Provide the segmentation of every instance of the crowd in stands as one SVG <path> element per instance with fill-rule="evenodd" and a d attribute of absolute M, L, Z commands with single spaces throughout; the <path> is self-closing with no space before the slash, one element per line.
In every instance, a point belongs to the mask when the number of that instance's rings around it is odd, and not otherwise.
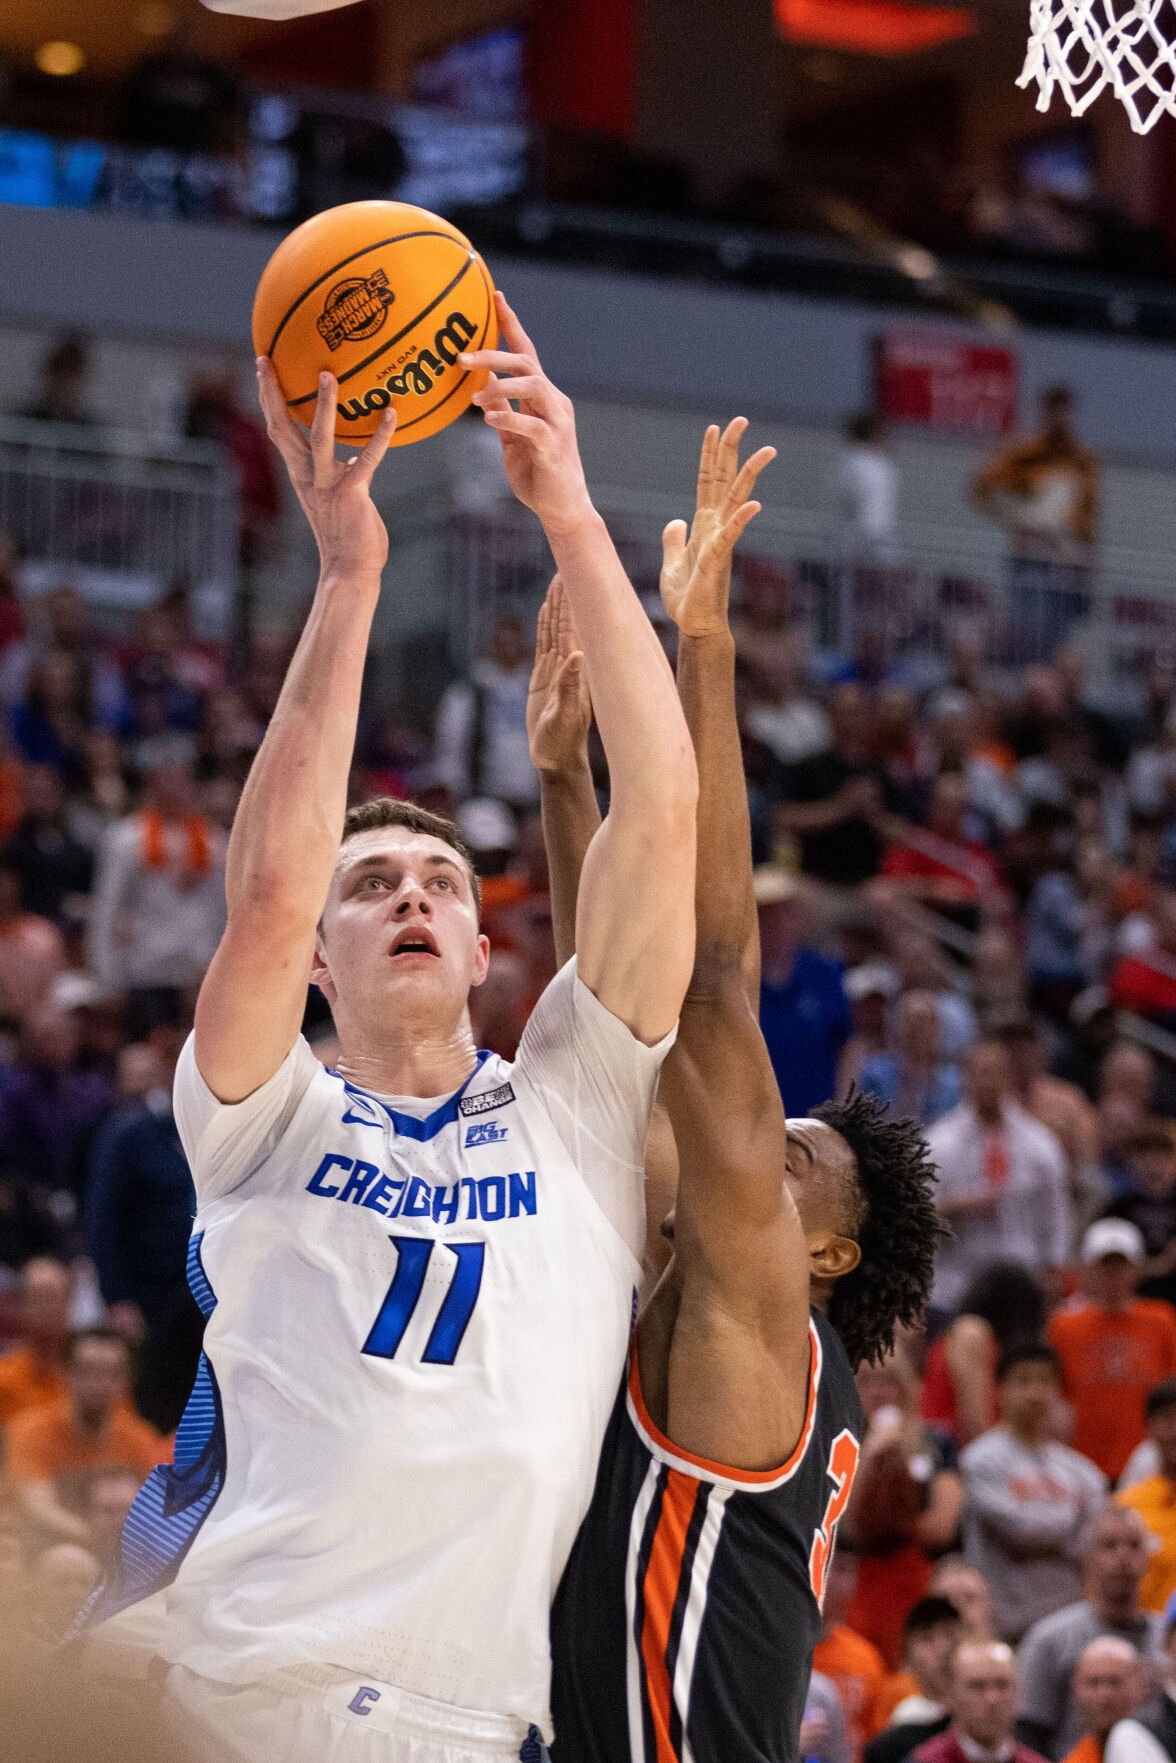
<path fill-rule="evenodd" d="M 944 1235 L 928 1326 L 859 1377 L 867 1426 L 855 1492 L 840 1532 L 805 1733 L 805 1755 L 834 1763 L 1099 1761 L 1130 1763 L 1140 1733 L 1162 1748 L 1176 1715 L 1162 1688 L 1176 1669 L 1169 1605 L 1176 1588 L 1176 672 L 1157 656 L 1133 710 L 1111 714 L 1091 696 L 1080 651 L 1063 644 L 1049 666 L 1000 671 L 969 636 L 918 682 L 875 641 L 834 659 L 810 653 L 775 575 L 745 567 L 734 618 L 763 955 L 762 1024 L 788 1112 L 797 1116 L 855 1084 L 924 1126 L 939 1173 Z M 103 1569 L 141 1476 L 168 1452 L 199 1354 L 201 1319 L 185 1285 L 193 1191 L 171 1111 L 170 1079 L 224 915 L 223 872 L 232 812 L 290 656 L 293 631 L 258 630 L 240 653 L 196 637 L 179 587 L 114 637 L 69 583 L 29 597 L 9 562 L 0 571 L 0 1343 L 0 1577 L 58 1630 Z M 431 729 L 406 727 L 374 701 L 362 713 L 352 793 L 402 793 L 455 817 L 480 863 L 494 964 L 474 999 L 476 1039 L 508 1057 L 554 965 L 545 858 L 524 726 L 532 640 L 522 616 L 504 606 L 468 676 L 450 685 Z M 318 1057 L 332 1059 L 331 1021 L 312 997 L 305 1028 Z"/>

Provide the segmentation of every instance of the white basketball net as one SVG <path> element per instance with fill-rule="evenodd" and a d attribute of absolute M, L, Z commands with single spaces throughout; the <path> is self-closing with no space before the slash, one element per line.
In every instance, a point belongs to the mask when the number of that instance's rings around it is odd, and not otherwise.
<path fill-rule="evenodd" d="M 1031 0 L 1029 50 L 1019 86 L 1038 85 L 1038 109 L 1046 110 L 1057 86 L 1075 116 L 1081 115 L 1109 87 L 1127 110 L 1135 132 L 1146 133 L 1164 113 L 1176 113 L 1176 47 L 1169 36 L 1176 36 L 1176 0 Z"/>

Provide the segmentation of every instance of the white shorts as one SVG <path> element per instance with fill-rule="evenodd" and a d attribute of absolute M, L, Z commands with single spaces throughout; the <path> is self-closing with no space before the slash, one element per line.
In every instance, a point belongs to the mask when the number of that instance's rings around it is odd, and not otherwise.
<path fill-rule="evenodd" d="M 514 1723 L 498 1716 L 474 1713 L 417 1697 L 395 1687 L 328 1667 L 304 1666 L 274 1674 L 255 1684 L 239 1685 L 206 1679 L 178 1665 L 168 1669 L 163 1699 L 164 1716 L 174 1724 L 174 1737 L 187 1763 L 385 1763 L 520 1763 L 540 1763 L 545 1756 L 536 1733 L 521 1741 Z"/>

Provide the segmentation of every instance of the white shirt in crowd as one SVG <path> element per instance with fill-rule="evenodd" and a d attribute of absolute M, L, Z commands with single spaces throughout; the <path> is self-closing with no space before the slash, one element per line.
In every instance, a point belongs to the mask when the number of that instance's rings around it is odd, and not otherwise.
<path fill-rule="evenodd" d="M 1018 1260 L 1037 1275 L 1064 1266 L 1072 1250 L 1072 1222 L 1064 1151 L 1055 1135 L 1010 1099 L 1003 1104 L 1002 1125 L 995 1133 L 982 1125 L 969 1101 L 961 1104 L 928 1129 L 928 1148 L 939 1173 L 939 1199 L 986 1198 L 992 1203 L 985 1215 L 953 1218 L 953 1238 L 938 1251 L 933 1303 L 955 1311 L 973 1277 L 996 1260 Z"/>
<path fill-rule="evenodd" d="M 867 560 L 888 561 L 893 556 L 897 534 L 899 479 L 898 468 L 885 448 L 868 442 L 849 442 L 843 446 L 837 462 L 835 479 L 838 504 L 843 518 L 842 544 L 850 555 Z"/>
<path fill-rule="evenodd" d="M 130 988 L 187 987 L 199 984 L 218 945 L 226 920 L 224 875 L 226 839 L 222 829 L 208 825 L 209 866 L 203 873 L 193 873 L 188 865 L 188 833 L 182 825 L 168 823 L 162 830 L 167 863 L 159 868 L 149 868 L 144 859 L 144 834 L 140 816 L 134 815 L 115 823 L 106 834 L 100 850 L 87 933 L 87 965 L 104 989 L 113 993 Z"/>
<path fill-rule="evenodd" d="M 526 727 L 526 711 L 530 674 L 529 665 L 507 672 L 488 659 L 475 663 L 469 679 L 456 682 L 444 693 L 437 715 L 435 760 L 438 778 L 460 800 L 471 796 L 496 798 L 519 807 L 538 804 L 538 779 L 531 764 Z M 477 776 L 473 775 L 475 727 L 479 697 L 482 703 L 481 765 Z"/>

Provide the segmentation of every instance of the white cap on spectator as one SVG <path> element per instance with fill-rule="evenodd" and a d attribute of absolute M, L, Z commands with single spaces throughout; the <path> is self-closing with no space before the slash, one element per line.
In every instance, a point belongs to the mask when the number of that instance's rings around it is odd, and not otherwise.
<path fill-rule="evenodd" d="M 1127 1219 L 1106 1218 L 1097 1221 L 1089 1227 L 1082 1241 L 1081 1258 L 1083 1264 L 1088 1265 L 1110 1256 L 1121 1256 L 1136 1265 L 1142 1265 L 1146 1258 L 1146 1246 L 1140 1230 Z"/>
<path fill-rule="evenodd" d="M 864 963 L 848 971 L 844 979 L 844 989 L 851 1002 L 859 1002 L 867 997 L 876 995 L 891 1000 L 898 996 L 901 989 L 901 982 L 895 969 L 888 964 L 880 961 Z"/>
<path fill-rule="evenodd" d="M 516 837 L 515 821 L 508 808 L 495 798 L 483 797 L 469 800 L 458 810 L 458 825 L 463 840 L 474 851 L 508 851 L 514 846 Z"/>
<path fill-rule="evenodd" d="M 770 906 L 782 904 L 797 899 L 802 892 L 801 883 L 794 872 L 771 863 L 758 866 L 753 875 L 754 898 L 757 906 Z"/>

